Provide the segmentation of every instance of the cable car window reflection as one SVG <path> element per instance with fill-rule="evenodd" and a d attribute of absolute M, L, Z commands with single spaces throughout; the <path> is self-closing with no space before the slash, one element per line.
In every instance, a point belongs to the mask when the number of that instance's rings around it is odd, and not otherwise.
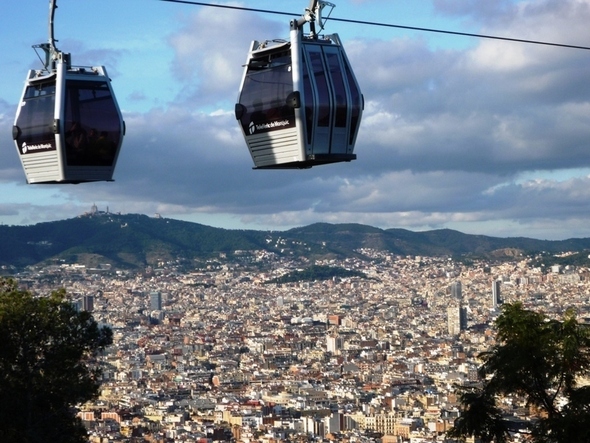
<path fill-rule="evenodd" d="M 17 125 L 20 129 L 22 134 L 26 134 L 19 137 L 17 141 L 20 147 L 24 143 L 28 144 L 51 143 L 52 147 L 55 145 L 53 129 L 55 94 L 56 89 L 55 83 L 46 83 L 27 87 L 23 99 Z"/>
<path fill-rule="evenodd" d="M 54 96 L 56 91 L 56 87 L 54 82 L 48 83 L 31 86 L 28 87 L 24 95 L 24 99 L 34 98 L 39 97 L 47 96 L 49 95 Z"/>
<path fill-rule="evenodd" d="M 326 71 L 323 64 L 322 56 L 320 52 L 310 51 L 310 60 L 313 73 L 317 87 L 318 93 L 317 120 L 318 126 L 323 127 L 328 127 L 330 124 L 330 97 L 326 75 Z"/>
<path fill-rule="evenodd" d="M 311 145 L 313 138 L 313 129 L 314 109 L 312 105 L 313 101 L 313 95 L 312 84 L 307 61 L 304 52 L 301 56 L 302 70 L 302 76 L 305 110 L 305 117 L 307 137 L 307 143 Z"/>
<path fill-rule="evenodd" d="M 83 81 L 67 81 L 65 116 L 65 125 L 66 156 L 68 165 L 79 166 L 112 166 L 121 135 L 120 130 L 119 117 L 115 103 L 108 86 L 105 82 Z"/>
<path fill-rule="evenodd" d="M 241 119 L 244 130 L 248 132 L 250 124 L 259 125 L 274 121 L 278 119 L 290 119 L 290 124 L 294 124 L 294 110 L 286 105 L 286 98 L 293 90 L 291 66 L 283 56 L 282 58 L 274 59 L 262 69 L 258 68 L 250 71 L 246 77 L 240 102 L 246 109 Z"/>
<path fill-rule="evenodd" d="M 349 65 L 344 58 L 343 63 L 351 94 L 351 122 L 349 134 L 349 143 L 352 144 L 359 125 L 360 121 L 362 102 L 361 94 L 354 79 L 352 71 Z"/>
<path fill-rule="evenodd" d="M 347 121 L 347 107 L 346 98 L 347 94 L 340 62 L 338 54 L 334 53 L 327 53 L 326 57 L 335 93 L 335 127 L 346 127 Z"/>

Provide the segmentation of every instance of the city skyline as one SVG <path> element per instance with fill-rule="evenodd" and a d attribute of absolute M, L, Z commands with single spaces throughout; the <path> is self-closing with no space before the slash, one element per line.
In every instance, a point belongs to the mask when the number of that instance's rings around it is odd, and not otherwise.
<path fill-rule="evenodd" d="M 443 257 L 405 257 L 369 249 L 366 258 L 355 257 L 317 262 L 364 271 L 368 278 L 351 277 L 268 285 L 271 273 L 251 267 L 249 261 L 219 259 L 218 263 L 179 272 L 178 263 L 173 261 L 152 272 L 130 271 L 96 273 L 82 266 L 58 265 L 31 267 L 22 275 L 20 284 L 35 293 L 47 293 L 58 281 L 72 298 L 93 297 L 93 318 L 113 328 L 114 343 L 99 357 L 104 369 L 100 397 L 79 407 L 80 415 L 95 442 L 104 437 L 121 442 L 134 432 L 206 442 L 213 429 L 231 431 L 237 441 L 270 443 L 293 441 L 298 437 L 332 435 L 331 441 L 376 441 L 369 431 L 383 434 L 382 442 L 415 441 L 440 441 L 459 415 L 459 386 L 469 387 L 478 382 L 479 356 L 495 344 L 495 322 L 499 314 L 491 299 L 493 283 L 501 280 L 506 303 L 520 302 L 528 309 L 545 313 L 550 319 L 559 319 L 573 307 L 581 322 L 587 322 L 590 267 L 580 266 L 539 268 L 527 257 L 501 263 L 480 259 L 466 264 Z M 520 424 L 513 441 L 524 442 L 536 412 L 516 394 L 501 404 L 502 415 Z M 273 269 L 282 274 L 301 267 L 306 261 L 294 255 L 274 264 Z M 462 301 L 450 289 L 461 282 Z M 262 262 L 275 260 L 261 253 L 254 260 Z M 415 295 L 424 301 L 416 304 Z"/>

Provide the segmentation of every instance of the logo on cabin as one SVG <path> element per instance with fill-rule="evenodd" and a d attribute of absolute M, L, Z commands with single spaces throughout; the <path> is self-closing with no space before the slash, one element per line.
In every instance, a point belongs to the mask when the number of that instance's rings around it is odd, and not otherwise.
<path fill-rule="evenodd" d="M 23 142 L 21 146 L 21 154 L 25 154 L 38 151 L 43 151 L 55 149 L 51 143 L 45 143 L 28 145 L 26 142 Z"/>
<path fill-rule="evenodd" d="M 256 132 L 265 132 L 270 131 L 276 129 L 282 129 L 280 128 L 291 126 L 290 121 L 285 119 L 286 120 L 281 120 L 270 122 L 271 123 L 256 124 L 252 121 L 249 126 L 249 132 L 251 136 Z"/>

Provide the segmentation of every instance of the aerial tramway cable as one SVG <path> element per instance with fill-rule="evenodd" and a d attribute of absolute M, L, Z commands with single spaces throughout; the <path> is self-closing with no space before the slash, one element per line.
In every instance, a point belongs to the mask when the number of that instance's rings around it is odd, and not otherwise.
<path fill-rule="evenodd" d="M 410 26 L 386 23 L 332 17 L 328 18 L 333 21 L 370 26 L 395 28 L 423 32 L 437 33 L 467 37 L 499 40 L 511 42 L 549 46 L 573 49 L 590 50 L 589 46 L 567 44 L 534 40 L 507 37 L 447 30 Z M 229 5 L 214 4 L 187 0 L 158 0 L 165 2 L 211 7 L 259 13 L 279 15 L 297 16 L 301 14 L 280 11 L 251 8 Z"/>

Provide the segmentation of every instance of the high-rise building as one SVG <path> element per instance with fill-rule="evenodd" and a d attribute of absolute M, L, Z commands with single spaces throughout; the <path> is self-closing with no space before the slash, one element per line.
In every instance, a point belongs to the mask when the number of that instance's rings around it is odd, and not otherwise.
<path fill-rule="evenodd" d="M 492 308 L 497 309 L 498 305 L 502 304 L 501 291 L 501 280 L 494 280 L 492 284 Z"/>
<path fill-rule="evenodd" d="M 344 344 L 344 340 L 342 337 L 335 335 L 328 335 L 326 339 L 327 349 L 327 351 L 336 354 L 340 353 L 340 352 L 343 348 Z"/>
<path fill-rule="evenodd" d="M 330 416 L 326 416 L 324 419 L 325 433 L 337 433 L 341 431 L 341 423 L 342 415 L 337 412 L 333 412 Z"/>
<path fill-rule="evenodd" d="M 450 288 L 451 296 L 452 299 L 461 300 L 462 298 L 462 286 L 461 281 L 456 281 L 451 284 Z"/>
<path fill-rule="evenodd" d="M 465 330 L 467 327 L 467 309 L 459 304 L 453 304 L 447 308 L 447 326 L 449 335 L 459 335 L 461 331 Z"/>
<path fill-rule="evenodd" d="M 82 301 L 82 309 L 89 312 L 93 312 L 94 306 L 94 296 L 90 295 L 84 295 Z"/>
<path fill-rule="evenodd" d="M 160 292 L 158 291 L 154 291 L 150 293 L 150 309 L 153 310 L 161 310 L 162 308 L 162 297 Z"/>

